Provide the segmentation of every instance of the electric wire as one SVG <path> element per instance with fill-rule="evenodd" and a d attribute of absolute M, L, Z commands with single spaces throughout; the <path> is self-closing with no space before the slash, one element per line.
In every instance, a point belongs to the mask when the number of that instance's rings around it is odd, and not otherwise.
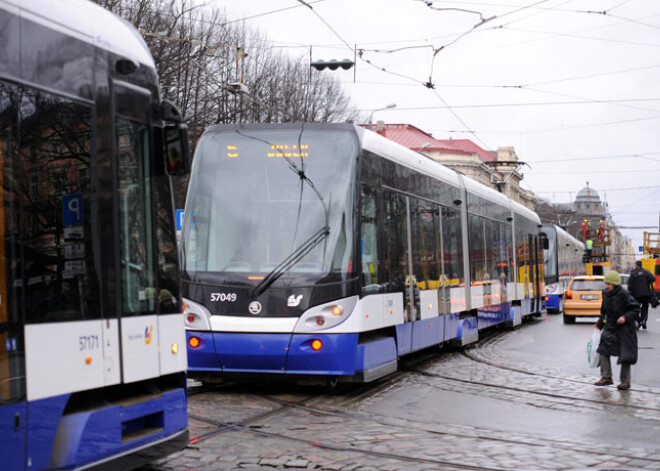
<path fill-rule="evenodd" d="M 660 189 L 660 185 L 655 185 L 651 186 L 633 186 L 629 187 L 609 188 L 600 188 L 599 191 L 602 192 L 630 191 L 634 191 L 648 189 Z M 535 191 L 535 193 L 546 194 L 560 193 L 561 194 L 570 194 L 575 193 L 575 191 L 563 190 L 565 191 L 557 190 L 542 190 L 538 191 Z"/>

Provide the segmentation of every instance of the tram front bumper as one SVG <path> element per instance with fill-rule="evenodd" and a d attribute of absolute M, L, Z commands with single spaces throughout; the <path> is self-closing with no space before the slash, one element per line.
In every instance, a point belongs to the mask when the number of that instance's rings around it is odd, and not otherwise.
<path fill-rule="evenodd" d="M 209 332 L 197 331 L 187 331 L 189 372 L 212 372 L 224 373 L 283 374 L 300 375 L 304 374 L 342 376 L 355 374 L 358 334 L 314 334 Z M 191 346 L 191 337 L 198 339 L 196 347 Z"/>

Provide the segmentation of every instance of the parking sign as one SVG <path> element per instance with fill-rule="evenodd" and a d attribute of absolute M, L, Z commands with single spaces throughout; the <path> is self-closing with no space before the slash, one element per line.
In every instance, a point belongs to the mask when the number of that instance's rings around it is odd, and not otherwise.
<path fill-rule="evenodd" d="M 70 226 L 82 224 L 83 218 L 82 197 L 81 193 L 74 193 L 76 194 L 64 195 L 62 197 L 62 222 L 63 226 Z"/>

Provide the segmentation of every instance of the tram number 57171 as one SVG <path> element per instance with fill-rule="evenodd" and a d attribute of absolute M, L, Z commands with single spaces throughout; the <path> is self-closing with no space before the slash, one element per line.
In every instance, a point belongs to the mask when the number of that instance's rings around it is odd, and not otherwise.
<path fill-rule="evenodd" d="M 79 351 L 83 351 L 95 349 L 99 349 L 99 337 L 96 335 L 91 335 L 87 336 L 79 336 Z"/>
<path fill-rule="evenodd" d="M 234 302 L 238 299 L 236 293 L 211 293 L 211 302 Z"/>

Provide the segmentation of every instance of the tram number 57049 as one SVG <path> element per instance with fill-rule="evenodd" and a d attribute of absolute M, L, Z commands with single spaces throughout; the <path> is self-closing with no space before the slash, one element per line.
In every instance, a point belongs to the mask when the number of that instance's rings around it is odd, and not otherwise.
<path fill-rule="evenodd" d="M 238 299 L 236 293 L 211 293 L 211 302 L 234 302 Z"/>

